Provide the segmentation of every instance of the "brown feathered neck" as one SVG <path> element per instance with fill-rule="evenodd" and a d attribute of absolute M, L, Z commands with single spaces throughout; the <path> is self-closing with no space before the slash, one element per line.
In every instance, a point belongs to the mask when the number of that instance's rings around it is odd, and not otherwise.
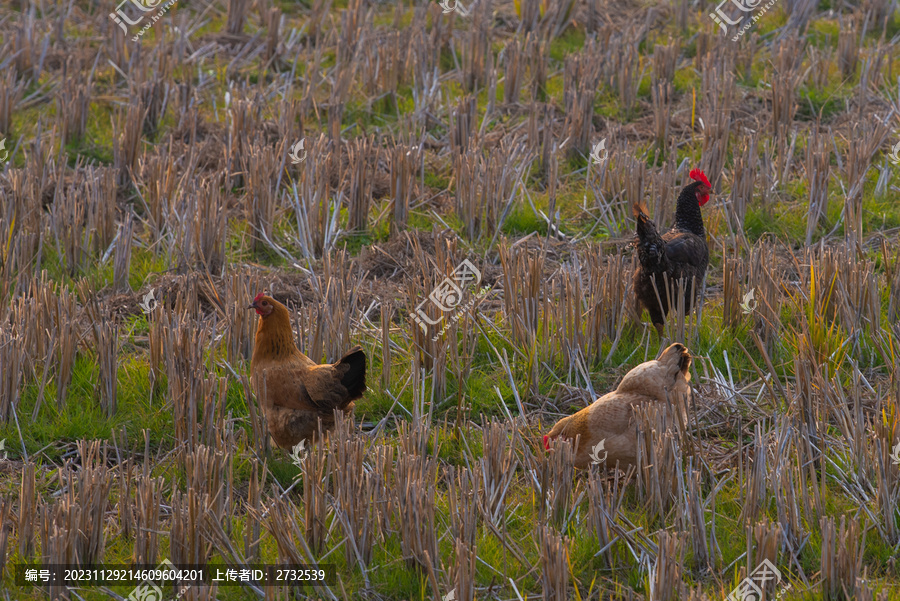
<path fill-rule="evenodd" d="M 272 359 L 286 358 L 298 351 L 294 343 L 290 315 L 286 307 L 279 302 L 272 302 L 273 308 L 272 312 L 267 316 L 260 318 L 257 330 L 253 355 L 251 363 L 255 363 L 259 358 Z"/>

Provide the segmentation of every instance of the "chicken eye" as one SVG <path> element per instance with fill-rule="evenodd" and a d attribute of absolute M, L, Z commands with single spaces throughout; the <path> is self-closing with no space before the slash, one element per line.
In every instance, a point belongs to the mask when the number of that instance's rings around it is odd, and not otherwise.
<path fill-rule="evenodd" d="M 268 305 L 267 301 L 262 301 L 261 305 L 263 306 L 267 306 Z"/>

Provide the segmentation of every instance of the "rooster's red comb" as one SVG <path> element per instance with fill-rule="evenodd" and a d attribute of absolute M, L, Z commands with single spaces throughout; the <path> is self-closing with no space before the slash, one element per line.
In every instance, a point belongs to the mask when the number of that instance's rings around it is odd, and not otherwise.
<path fill-rule="evenodd" d="M 707 187 L 712 188 L 711 184 L 703 171 L 699 169 L 694 169 L 689 172 L 689 177 L 694 180 L 703 182 Z"/>

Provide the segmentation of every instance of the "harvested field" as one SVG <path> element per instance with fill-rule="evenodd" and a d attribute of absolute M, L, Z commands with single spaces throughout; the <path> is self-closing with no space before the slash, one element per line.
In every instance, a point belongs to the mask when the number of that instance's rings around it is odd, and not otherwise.
<path fill-rule="evenodd" d="M 897 0 L 735 0 L 717 5 L 706 0 L 405 0 L 35 2 L 3 2 L 0 27 L 0 600 L 404 600 L 900 600 L 900 17 Z M 350 415 L 335 411 L 333 429 L 290 449 L 277 447 L 264 391 L 250 365 L 262 312 L 247 310 L 262 291 L 287 307 L 294 342 L 315 363 L 335 363 L 357 344 L 366 353 L 366 389 Z M 554 424 L 616 388 L 627 372 L 677 341 L 691 350 L 690 394 L 636 407 L 623 432 L 635 438 L 636 465 L 621 470 L 601 459 L 576 470 L 573 444 L 544 438 Z M 660 337 L 648 313 L 635 315 L 633 273 L 646 260 L 632 207 L 640 202 L 661 233 L 681 216 L 680 191 L 698 182 L 701 169 L 712 193 L 706 205 L 697 192 L 709 265 L 695 284 L 700 303 L 674 299 Z M 329 572 L 326 583 L 270 582 L 171 584 L 23 581 L 25 567 L 161 565 L 221 568 L 284 565 Z"/>

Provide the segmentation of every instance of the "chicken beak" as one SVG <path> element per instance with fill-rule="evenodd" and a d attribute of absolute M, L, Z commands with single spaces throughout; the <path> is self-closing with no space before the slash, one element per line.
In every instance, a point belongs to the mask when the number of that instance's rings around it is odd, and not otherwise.
<path fill-rule="evenodd" d="M 257 309 L 257 306 L 255 301 L 254 301 L 246 308 L 249 309 Z"/>

